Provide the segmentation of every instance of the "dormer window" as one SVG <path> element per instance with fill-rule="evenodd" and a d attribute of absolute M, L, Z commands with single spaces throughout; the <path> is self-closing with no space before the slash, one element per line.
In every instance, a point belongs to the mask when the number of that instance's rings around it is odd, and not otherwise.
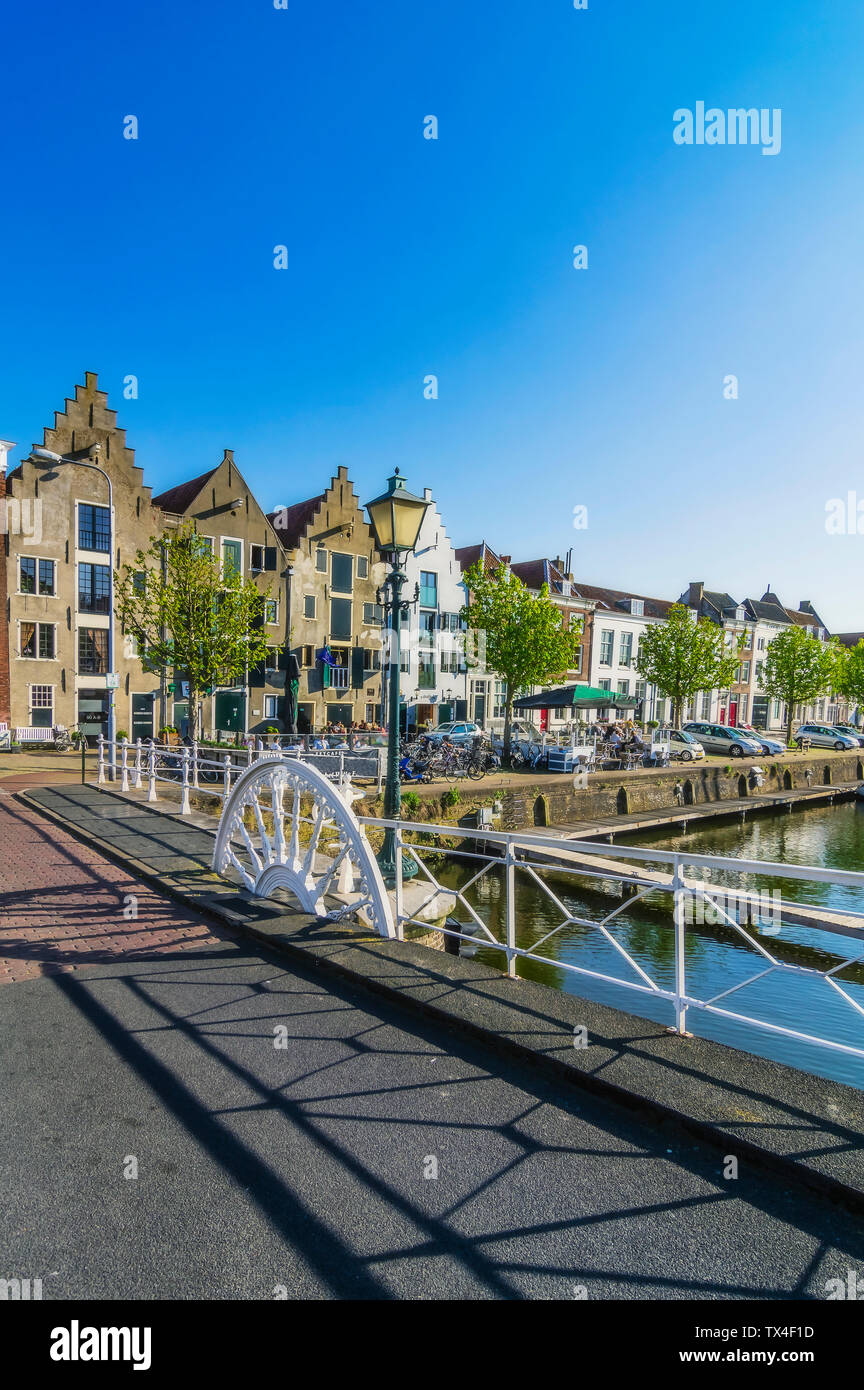
<path fill-rule="evenodd" d="M 736 621 L 740 622 L 744 622 L 746 617 L 745 608 L 738 606 L 735 611 L 735 615 Z"/>

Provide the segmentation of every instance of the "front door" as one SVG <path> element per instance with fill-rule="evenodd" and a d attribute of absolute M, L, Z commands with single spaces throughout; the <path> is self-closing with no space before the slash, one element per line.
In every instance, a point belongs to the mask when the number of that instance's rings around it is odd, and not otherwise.
<path fill-rule="evenodd" d="M 108 708 L 108 692 L 104 689 L 79 689 L 77 700 L 77 715 L 79 728 L 86 736 L 88 743 L 93 744 L 100 734 L 107 736 Z"/>
<path fill-rule="evenodd" d="M 217 731 L 233 733 L 245 731 L 245 691 L 218 691 L 215 696 L 215 727 Z"/>
<path fill-rule="evenodd" d="M 133 743 L 139 738 L 143 741 L 152 739 L 153 735 L 154 709 L 154 698 L 152 694 L 132 694 L 132 721 L 131 736 Z"/>
<path fill-rule="evenodd" d="M 730 726 L 735 726 L 737 723 L 737 716 L 738 708 L 737 701 L 731 701 L 729 709 L 729 722 Z"/>
<path fill-rule="evenodd" d="M 485 724 L 485 718 L 486 698 L 485 694 L 477 694 L 474 698 L 474 722 L 483 727 Z"/>

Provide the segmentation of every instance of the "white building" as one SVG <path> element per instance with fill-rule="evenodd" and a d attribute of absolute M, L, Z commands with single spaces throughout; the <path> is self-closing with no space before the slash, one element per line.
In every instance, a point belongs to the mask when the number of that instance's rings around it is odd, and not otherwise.
<path fill-rule="evenodd" d="M 672 605 L 671 601 L 575 582 L 573 587 L 574 595 L 594 602 L 590 670 L 590 684 L 624 697 L 635 697 L 641 704 L 631 714 L 645 722 L 653 720 L 663 723 L 672 717 L 671 702 L 658 695 L 656 688 L 642 679 L 635 668 L 642 634 L 650 627 L 665 620 Z M 597 711 L 598 719 L 616 718 L 614 702 L 609 707 Z M 631 711 L 624 707 L 620 717 L 630 717 Z"/>
<path fill-rule="evenodd" d="M 406 558 L 407 582 L 403 589 L 403 598 L 413 599 L 416 587 L 419 591 L 419 601 L 404 614 L 400 636 L 401 658 L 401 691 L 404 702 L 403 724 L 409 729 L 450 719 L 475 717 L 471 696 L 472 681 L 465 664 L 463 626 L 459 616 L 467 597 L 460 563 L 432 497 L 431 489 L 425 488 L 423 495 L 430 503 L 424 516 L 416 548 Z"/>

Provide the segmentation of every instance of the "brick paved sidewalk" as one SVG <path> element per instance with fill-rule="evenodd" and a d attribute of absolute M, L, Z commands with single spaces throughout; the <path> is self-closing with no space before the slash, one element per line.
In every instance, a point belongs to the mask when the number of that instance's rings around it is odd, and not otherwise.
<path fill-rule="evenodd" d="M 0 984 L 117 960 L 137 960 L 208 947 L 233 938 L 145 884 L 7 796 L 0 797 Z"/>

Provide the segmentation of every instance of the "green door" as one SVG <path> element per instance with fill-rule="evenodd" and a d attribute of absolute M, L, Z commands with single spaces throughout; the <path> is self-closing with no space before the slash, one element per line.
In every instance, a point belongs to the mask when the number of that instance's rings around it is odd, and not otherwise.
<path fill-rule="evenodd" d="M 215 726 L 218 731 L 236 732 L 245 730 L 245 692 L 237 691 L 222 691 L 215 694 Z"/>

